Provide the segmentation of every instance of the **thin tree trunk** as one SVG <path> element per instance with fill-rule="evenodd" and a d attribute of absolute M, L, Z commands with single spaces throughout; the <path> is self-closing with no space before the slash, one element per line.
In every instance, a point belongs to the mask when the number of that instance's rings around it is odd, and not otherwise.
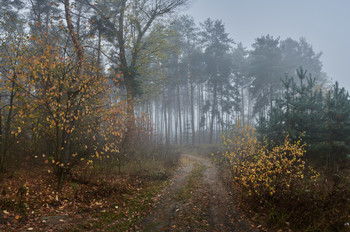
<path fill-rule="evenodd" d="M 221 124 L 220 122 L 221 127 L 221 131 L 225 130 L 224 129 L 224 123 L 223 119 L 224 115 L 224 111 L 222 105 L 223 107 L 223 96 L 221 93 L 220 97 L 221 105 L 221 114 L 220 118 Z"/>
<path fill-rule="evenodd" d="M 159 143 L 158 139 L 159 135 L 159 111 L 158 96 L 156 96 L 155 99 L 155 132 L 156 136 L 157 144 Z"/>
<path fill-rule="evenodd" d="M 247 119 L 248 125 L 251 125 L 251 119 L 252 118 L 251 111 L 251 106 L 252 108 L 251 103 L 251 96 L 249 90 L 248 91 L 247 95 L 248 99 L 248 106 Z"/>
<path fill-rule="evenodd" d="M 97 58 L 97 63 L 100 70 L 101 68 L 101 45 L 102 35 L 100 29 L 98 32 L 98 43 Z"/>
<path fill-rule="evenodd" d="M 186 116 L 185 114 L 186 120 L 184 120 L 184 126 L 186 130 L 186 144 L 189 144 L 190 134 L 189 129 L 190 131 L 189 124 L 190 118 L 189 120 L 190 114 L 190 95 L 189 84 L 187 80 L 186 83 L 186 112 L 185 110 Z"/>
<path fill-rule="evenodd" d="M 168 87 L 168 98 L 166 102 L 167 102 L 168 108 L 167 106 L 168 114 L 168 143 L 169 145 L 171 140 L 172 134 L 172 111 L 171 113 L 172 109 L 172 97 L 170 96 L 172 96 L 171 92 L 172 92 Z"/>
<path fill-rule="evenodd" d="M 191 121 L 192 139 L 192 145 L 196 144 L 195 143 L 195 136 L 194 113 L 194 92 L 193 94 L 194 90 L 193 81 L 192 70 L 191 63 L 189 69 L 190 87 L 190 105 Z"/>
<path fill-rule="evenodd" d="M 245 109 L 244 106 L 245 108 L 244 101 L 244 89 L 242 85 L 241 92 L 241 117 L 242 125 L 246 124 L 245 123 L 245 119 L 244 110 Z"/>
<path fill-rule="evenodd" d="M 178 117 L 178 107 L 177 107 L 179 103 L 178 102 L 177 95 L 178 97 L 177 93 L 175 93 L 176 97 L 176 101 L 174 107 L 175 107 L 174 111 L 175 115 L 174 114 L 175 122 L 175 126 L 174 130 L 175 134 L 175 144 L 178 144 L 178 120 L 179 122 Z"/>
<path fill-rule="evenodd" d="M 213 88 L 213 96 L 212 109 L 210 125 L 210 130 L 209 143 L 211 144 L 213 143 L 214 121 L 216 112 L 217 102 L 217 84 L 215 81 Z"/>
<path fill-rule="evenodd" d="M 11 127 L 11 123 L 13 111 L 13 107 L 15 94 L 14 88 L 15 86 L 15 82 L 16 76 L 14 73 L 14 77 L 12 81 L 10 97 L 9 104 L 9 110 L 6 119 L 4 130 L 4 134 L 1 135 L 4 137 L 1 137 L 1 145 L 0 164 L 0 172 L 3 172 L 5 168 L 5 165 L 8 148 L 10 136 Z M 0 116 L 1 118 L 1 114 Z"/>
<path fill-rule="evenodd" d="M 163 113 L 164 115 L 163 110 L 164 106 L 162 105 L 159 110 L 159 117 L 160 121 L 159 134 L 161 137 L 161 144 L 164 144 L 163 137 L 164 137 L 163 135 L 165 134 L 164 129 L 164 118 Z"/>
<path fill-rule="evenodd" d="M 182 118 L 181 108 L 180 93 L 180 88 L 178 84 L 177 89 L 178 109 L 179 126 L 179 136 L 180 134 L 179 141 L 180 145 L 181 145 L 183 141 L 183 137 L 182 122 L 181 118 Z"/>
<path fill-rule="evenodd" d="M 209 143 L 208 132 L 210 135 L 210 129 L 209 131 L 210 125 L 210 121 L 211 115 L 208 110 L 206 113 L 205 111 L 205 125 L 204 123 L 205 141 L 207 143 Z M 204 100 L 205 104 L 210 101 L 210 96 L 209 85 L 208 83 L 205 87 L 204 93 L 205 91 Z"/>
<path fill-rule="evenodd" d="M 201 143 L 201 129 L 200 125 L 202 113 L 201 112 L 201 90 L 202 86 L 200 83 L 198 86 L 198 101 L 197 106 L 198 104 L 197 111 L 197 116 L 198 128 L 197 132 L 198 130 L 197 140 L 200 145 Z"/>
<path fill-rule="evenodd" d="M 165 84 L 163 84 L 162 101 L 163 105 L 164 121 L 165 138 L 165 144 L 168 145 L 169 145 L 169 140 L 167 124 L 167 114 L 166 107 L 165 90 Z"/>
<path fill-rule="evenodd" d="M 4 163 L 3 160 L 3 155 L 2 151 L 3 147 L 3 134 L 2 119 L 3 115 L 2 114 L 2 96 L 0 92 L 0 153 L 1 151 L 0 158 L 0 172 L 4 171 L 3 170 L 4 165 L 2 164 Z"/>

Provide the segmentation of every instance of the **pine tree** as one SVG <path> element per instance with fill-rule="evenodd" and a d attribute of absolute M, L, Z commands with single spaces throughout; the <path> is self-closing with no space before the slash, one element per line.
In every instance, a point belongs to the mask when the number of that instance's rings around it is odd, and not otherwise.
<path fill-rule="evenodd" d="M 327 128 L 326 126 L 327 134 L 327 139 L 328 151 L 327 160 L 328 164 L 335 161 L 339 161 L 344 155 L 350 151 L 350 105 L 349 94 L 344 88 L 340 88 L 338 82 L 336 82 L 331 90 L 327 92 L 326 101 L 326 112 Z"/>
<path fill-rule="evenodd" d="M 212 143 L 214 138 L 214 123 L 216 120 L 220 120 L 220 116 L 219 101 L 221 96 L 228 97 L 224 95 L 229 91 L 225 91 L 226 88 L 231 88 L 233 87 L 230 79 L 232 71 L 232 61 L 229 56 L 228 52 L 231 48 L 233 41 L 228 35 L 225 31 L 225 27 L 221 20 L 217 20 L 213 21 L 211 19 L 207 19 L 204 23 L 201 24 L 202 28 L 201 34 L 206 56 L 206 69 L 208 77 L 208 87 L 211 94 L 212 92 L 212 98 L 207 103 L 211 110 L 210 115 L 209 143 Z M 231 100 L 229 96 L 227 99 Z"/>

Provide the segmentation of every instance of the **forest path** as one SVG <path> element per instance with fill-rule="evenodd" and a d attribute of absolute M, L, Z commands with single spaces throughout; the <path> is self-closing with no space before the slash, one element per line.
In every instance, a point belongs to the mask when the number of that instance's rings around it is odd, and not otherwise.
<path fill-rule="evenodd" d="M 211 163 L 208 158 L 197 155 L 183 154 L 180 159 L 180 166 L 172 179 L 168 188 L 161 195 L 157 204 L 151 213 L 145 219 L 141 227 L 143 231 L 223 231 L 254 231 L 250 225 L 235 208 L 231 197 L 219 177 L 215 165 Z"/>

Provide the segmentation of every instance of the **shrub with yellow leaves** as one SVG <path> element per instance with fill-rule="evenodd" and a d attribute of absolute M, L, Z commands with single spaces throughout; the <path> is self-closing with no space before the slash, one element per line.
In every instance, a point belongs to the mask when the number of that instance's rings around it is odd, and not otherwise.
<path fill-rule="evenodd" d="M 305 161 L 302 159 L 305 152 L 305 146 L 300 139 L 295 142 L 290 142 L 288 135 L 285 139 L 284 143 L 269 150 L 266 142 L 259 142 L 254 130 L 251 126 L 238 124 L 232 131 L 228 132 L 223 135 L 223 143 L 226 149 L 223 155 L 229 163 L 234 180 L 237 185 L 241 195 L 249 198 L 264 199 L 286 197 L 299 193 L 307 188 L 308 184 L 317 179 L 318 175 L 314 170 L 305 166 Z"/>

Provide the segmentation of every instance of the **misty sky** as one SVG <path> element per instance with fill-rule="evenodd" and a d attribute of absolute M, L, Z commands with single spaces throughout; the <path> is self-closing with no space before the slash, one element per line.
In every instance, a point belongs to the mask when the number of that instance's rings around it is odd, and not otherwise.
<path fill-rule="evenodd" d="M 315 52 L 323 52 L 321 59 L 323 63 L 323 69 L 333 81 L 338 80 L 340 85 L 350 91 L 350 60 L 349 56 L 350 52 L 350 0 L 295 0 L 291 1 L 283 0 L 194 0 L 189 9 L 182 13 L 192 15 L 197 22 L 203 22 L 206 18 L 217 19 L 222 19 L 231 37 L 237 42 L 242 42 L 245 46 L 249 48 L 256 38 L 265 35 L 269 34 L 275 37 L 279 36 L 283 39 L 290 37 L 297 40 L 302 36 L 306 38 L 307 42 L 313 46 Z"/>

